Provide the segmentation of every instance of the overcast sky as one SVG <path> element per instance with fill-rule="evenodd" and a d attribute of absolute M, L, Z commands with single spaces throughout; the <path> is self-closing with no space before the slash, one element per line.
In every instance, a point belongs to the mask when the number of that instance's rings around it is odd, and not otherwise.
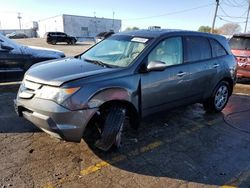
<path fill-rule="evenodd" d="M 140 0 L 89 0 L 91 1 L 78 0 L 0 0 L 0 29 L 15 29 L 19 28 L 17 16 L 17 13 L 20 12 L 22 17 L 22 27 L 28 27 L 30 21 L 36 21 L 61 14 L 67 14 L 87 16 L 92 16 L 96 15 L 98 17 L 112 18 L 114 13 L 114 19 L 122 19 L 122 29 L 129 27 L 136 26 L 140 28 L 146 28 L 153 25 L 160 26 L 163 28 L 173 28 L 180 29 L 197 30 L 202 25 L 207 25 L 211 26 L 215 8 L 215 0 L 148 0 L 144 1 Z M 216 23 L 216 27 L 219 27 L 228 22 L 235 22 L 240 24 L 243 31 L 248 5 L 248 0 L 221 0 Z M 250 23 L 248 29 L 250 31 Z"/>

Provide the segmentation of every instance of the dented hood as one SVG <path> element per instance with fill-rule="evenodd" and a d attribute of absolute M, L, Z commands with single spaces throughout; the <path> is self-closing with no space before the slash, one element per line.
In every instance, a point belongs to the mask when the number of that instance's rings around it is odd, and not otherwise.
<path fill-rule="evenodd" d="M 49 85 L 56 86 L 60 86 L 64 83 L 73 80 L 86 77 L 93 76 L 99 74 L 108 73 L 117 70 L 117 68 L 107 68 L 100 65 L 95 64 L 76 58 L 72 57 L 70 58 L 66 58 L 57 60 L 53 60 L 47 61 L 33 65 L 26 73 L 25 75 L 25 79 L 36 82 Z"/>

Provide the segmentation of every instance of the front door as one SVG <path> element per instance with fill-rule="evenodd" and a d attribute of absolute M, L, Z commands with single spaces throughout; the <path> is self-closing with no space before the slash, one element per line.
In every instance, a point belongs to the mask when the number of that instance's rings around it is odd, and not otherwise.
<path fill-rule="evenodd" d="M 183 64 L 183 54 L 182 37 L 172 37 L 164 40 L 159 43 L 149 54 L 147 58 L 147 62 L 154 61 L 159 61 L 163 62 L 167 64 L 167 68 L 163 71 L 154 71 L 143 73 L 141 75 L 141 84 L 142 116 L 145 116 L 149 114 L 176 106 L 183 105 L 181 104 L 189 103 L 190 91 L 190 85 L 191 87 L 190 78 L 190 64 Z"/>

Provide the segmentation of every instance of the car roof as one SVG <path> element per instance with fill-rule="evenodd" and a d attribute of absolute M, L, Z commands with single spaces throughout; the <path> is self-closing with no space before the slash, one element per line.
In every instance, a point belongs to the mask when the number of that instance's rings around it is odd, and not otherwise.
<path fill-rule="evenodd" d="M 182 34 L 187 34 L 201 36 L 217 38 L 218 37 L 224 37 L 219 35 L 208 33 L 193 31 L 182 30 L 172 29 L 145 29 L 141 30 L 137 30 L 133 31 L 121 32 L 114 35 L 120 35 L 135 36 L 149 38 L 155 38 L 160 37 L 165 35 L 177 33 L 181 35 Z"/>
<path fill-rule="evenodd" d="M 232 36 L 234 37 L 250 37 L 250 33 L 237 33 Z"/>

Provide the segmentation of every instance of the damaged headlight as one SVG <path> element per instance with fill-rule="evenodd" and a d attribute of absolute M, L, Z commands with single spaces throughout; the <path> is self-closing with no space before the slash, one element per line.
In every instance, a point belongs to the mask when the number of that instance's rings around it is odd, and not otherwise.
<path fill-rule="evenodd" d="M 67 98 L 77 92 L 80 88 L 81 87 L 69 88 L 63 88 L 47 86 L 43 86 L 41 89 L 37 90 L 36 95 L 37 98 L 47 99 L 48 100 L 52 100 L 58 103 L 59 104 L 63 103 Z"/>

